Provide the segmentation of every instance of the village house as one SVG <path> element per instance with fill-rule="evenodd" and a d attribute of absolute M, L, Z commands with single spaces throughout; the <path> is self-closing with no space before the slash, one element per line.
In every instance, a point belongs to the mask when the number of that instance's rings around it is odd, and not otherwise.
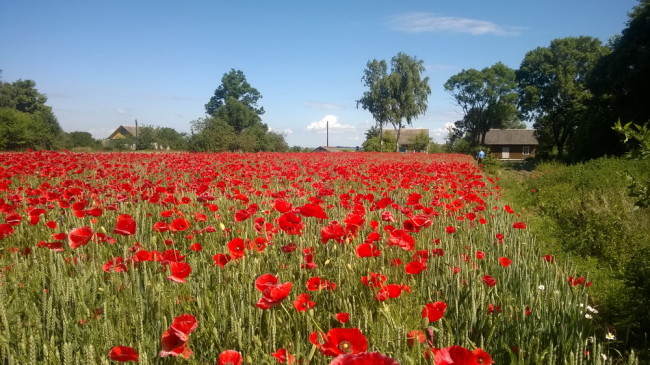
<path fill-rule="evenodd" d="M 424 128 L 418 129 L 417 128 L 407 129 L 401 128 L 400 133 L 399 139 L 397 142 L 400 152 L 415 152 L 416 150 L 415 144 L 417 140 L 416 137 L 421 134 L 425 134 L 429 139 L 429 129 Z M 396 137 L 397 131 L 394 129 L 384 129 L 383 134 L 390 134 Z"/>
<path fill-rule="evenodd" d="M 535 129 L 491 129 L 486 133 L 484 145 L 486 145 L 494 157 L 501 160 L 523 160 L 527 158 L 535 157 L 538 142 L 534 134 Z"/>

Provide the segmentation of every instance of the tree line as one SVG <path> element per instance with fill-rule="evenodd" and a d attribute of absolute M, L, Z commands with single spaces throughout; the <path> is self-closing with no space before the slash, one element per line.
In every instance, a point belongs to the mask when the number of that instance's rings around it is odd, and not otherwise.
<path fill-rule="evenodd" d="M 463 113 L 462 119 L 455 122 L 447 138 L 447 149 L 465 152 L 484 144 L 487 131 L 494 128 L 526 128 L 525 122 L 532 123 L 539 144 L 537 156 L 571 162 L 583 161 L 606 155 L 620 155 L 633 146 L 625 145 L 615 128 L 616 122 L 646 124 L 650 119 L 650 108 L 648 88 L 650 77 L 650 0 L 641 0 L 631 12 L 625 29 L 605 45 L 597 38 L 584 36 L 555 39 L 546 47 L 540 47 L 527 52 L 518 70 L 512 69 L 500 62 L 481 70 L 473 69 L 464 70 L 448 79 L 444 86 Z M 371 150 L 384 151 L 383 143 L 395 144 L 382 133 L 383 126 L 390 123 L 397 131 L 426 110 L 426 97 L 430 92 L 427 78 L 421 78 L 422 61 L 399 53 L 391 62 L 393 72 L 387 73 L 387 63 L 381 59 L 367 62 L 362 81 L 368 89 L 356 103 L 372 114 L 377 124 L 366 135 L 364 146 Z M 406 90 L 399 84 L 399 80 L 411 80 Z"/>
<path fill-rule="evenodd" d="M 55 149 L 99 150 L 151 150 L 155 149 L 186 150 L 204 152 L 231 151 L 241 151 L 246 152 L 303 150 L 299 147 L 289 147 L 281 133 L 271 131 L 261 118 L 264 108 L 256 106 L 261 94 L 247 82 L 242 71 L 234 69 L 222 76 L 222 82 L 205 106 L 206 117 L 191 122 L 192 134 L 180 133 L 172 128 L 147 125 L 137 127 L 137 135 L 119 139 L 99 141 L 89 133 L 80 131 L 64 132 L 50 106 L 46 105 L 47 97 L 38 91 L 33 80 L 19 80 L 11 83 L 0 81 L 0 150 Z"/>
<path fill-rule="evenodd" d="M 487 131 L 493 128 L 526 128 L 525 122 L 532 123 L 539 143 L 537 156 L 568 161 L 582 161 L 605 155 L 621 155 L 629 148 L 614 129 L 616 122 L 646 124 L 650 119 L 647 87 L 650 77 L 650 0 L 641 0 L 631 12 L 625 29 L 605 45 L 597 38 L 584 36 L 555 39 L 546 47 L 539 47 L 526 54 L 517 71 L 499 62 L 482 70 L 472 69 L 464 70 L 448 79 L 444 86 L 463 113 L 462 119 L 455 122 L 448 136 L 447 148 L 452 151 L 465 151 L 484 144 Z M 151 149 L 156 145 L 178 150 L 205 151 L 298 151 L 299 147 L 289 147 L 282 134 L 271 130 L 261 119 L 265 109 L 257 104 L 263 95 L 248 83 L 243 71 L 232 69 L 223 75 L 221 83 L 205 106 L 206 116 L 191 122 L 191 134 L 179 133 L 172 129 L 149 126 L 140 127 L 137 139 L 102 144 L 86 132 L 63 132 L 50 106 L 46 105 L 47 97 L 37 91 L 33 80 L 20 80 L 10 83 L 0 81 L 0 149 L 7 150 L 74 148 L 98 148 L 121 149 L 134 144 L 137 149 Z M 365 134 L 364 150 L 396 151 L 401 129 L 426 112 L 430 93 L 429 78 L 421 76 L 425 70 L 423 61 L 400 52 L 388 62 L 376 59 L 368 62 L 361 81 L 367 89 L 356 104 L 370 112 L 377 124 Z M 384 125 L 393 125 L 397 136 L 383 133 Z M 428 136 L 422 136 L 417 144 L 430 143 Z"/>

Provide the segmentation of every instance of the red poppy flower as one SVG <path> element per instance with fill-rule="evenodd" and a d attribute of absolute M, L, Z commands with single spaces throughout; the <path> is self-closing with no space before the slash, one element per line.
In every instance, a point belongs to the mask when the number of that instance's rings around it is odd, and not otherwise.
<path fill-rule="evenodd" d="M 175 218 L 169 225 L 169 230 L 174 231 L 172 232 L 184 231 L 190 228 L 190 223 L 187 219 L 183 218 Z"/>
<path fill-rule="evenodd" d="M 215 254 L 213 257 L 214 264 L 212 265 L 218 265 L 223 268 L 232 259 L 230 255 L 226 254 L 218 253 L 220 254 Z"/>
<path fill-rule="evenodd" d="M 139 355 L 134 348 L 125 346 L 114 346 L 109 352 L 109 359 L 120 362 L 126 362 L 131 361 L 138 362 Z"/>
<path fill-rule="evenodd" d="M 544 255 L 543 257 L 546 262 L 553 263 L 555 262 L 555 257 L 552 255 Z"/>
<path fill-rule="evenodd" d="M 271 274 L 266 274 L 259 276 L 255 281 L 255 285 L 258 291 L 263 291 L 268 288 L 274 286 L 278 283 L 278 278 L 275 276 Z"/>
<path fill-rule="evenodd" d="M 314 217 L 320 219 L 325 219 L 329 218 L 321 206 L 316 204 L 306 204 L 296 208 L 295 211 L 301 214 L 306 217 Z"/>
<path fill-rule="evenodd" d="M 77 249 L 77 248 L 87 244 L 90 240 L 92 238 L 93 232 L 91 228 L 87 226 L 82 227 L 74 229 L 68 233 L 68 242 L 69 246 L 73 249 Z"/>
<path fill-rule="evenodd" d="M 169 230 L 169 227 L 166 222 L 161 221 L 154 223 L 154 224 L 152 228 L 154 232 L 165 232 Z"/>
<path fill-rule="evenodd" d="M 280 364 L 294 364 L 296 360 L 294 356 L 288 352 L 288 350 L 284 348 L 279 348 L 276 352 L 271 354 Z"/>
<path fill-rule="evenodd" d="M 438 301 L 434 303 L 430 303 L 426 304 L 422 311 L 422 318 L 427 318 L 430 322 L 434 322 L 439 320 L 443 317 L 445 312 L 447 308 L 447 304 L 444 302 Z"/>
<path fill-rule="evenodd" d="M 333 359 L 330 365 L 399 365 L 398 361 L 394 359 L 384 355 L 378 352 L 369 352 L 371 353 L 347 354 L 340 355 Z"/>
<path fill-rule="evenodd" d="M 133 235 L 136 230 L 136 223 L 134 219 L 131 215 L 127 214 L 122 214 L 117 217 L 116 225 L 112 233 L 119 234 L 125 236 Z"/>
<path fill-rule="evenodd" d="M 517 222 L 513 223 L 513 228 L 518 229 L 526 229 L 526 227 L 527 227 L 525 222 Z"/>
<path fill-rule="evenodd" d="M 452 226 L 450 226 L 446 227 L 446 233 L 451 234 L 455 233 L 456 231 L 456 227 Z"/>
<path fill-rule="evenodd" d="M 368 348 L 368 340 L 358 328 L 335 328 L 329 330 L 326 336 L 326 342 L 321 345 L 320 349 L 322 353 L 328 356 L 335 356 L 343 354 L 354 354 L 366 352 Z"/>
<path fill-rule="evenodd" d="M 335 314 L 335 318 L 341 323 L 343 324 L 349 322 L 350 318 L 350 317 L 349 313 L 344 312 L 340 312 L 340 313 Z"/>
<path fill-rule="evenodd" d="M 400 229 L 395 229 L 390 232 L 387 242 L 387 244 L 401 247 L 403 249 L 409 251 L 413 251 L 415 248 L 415 239 L 411 236 L 404 230 Z"/>
<path fill-rule="evenodd" d="M 108 261 L 102 266 L 102 270 L 106 272 L 124 272 L 128 271 L 127 267 L 124 263 L 124 259 L 121 257 L 116 257 Z"/>
<path fill-rule="evenodd" d="M 233 259 L 237 259 L 243 257 L 244 257 L 245 253 L 246 243 L 243 239 L 239 238 L 234 238 L 234 239 L 229 242 L 228 242 L 227 246 L 231 256 Z"/>
<path fill-rule="evenodd" d="M 236 222 L 240 222 L 245 220 L 251 217 L 251 213 L 249 211 L 245 210 L 241 209 L 243 210 L 239 210 L 236 212 L 234 217 Z"/>
<path fill-rule="evenodd" d="M 493 287 L 497 284 L 497 280 L 493 278 L 493 277 L 489 275 L 485 275 L 482 279 L 485 284 L 489 287 Z"/>
<path fill-rule="evenodd" d="M 281 247 L 281 250 L 286 253 L 290 253 L 296 250 L 297 249 L 297 245 L 294 243 L 290 243 Z"/>
<path fill-rule="evenodd" d="M 321 243 L 325 244 L 331 239 L 332 239 L 339 243 L 342 243 L 344 238 L 346 234 L 344 227 L 340 225 L 337 221 L 332 221 L 328 226 L 321 228 Z"/>
<path fill-rule="evenodd" d="M 192 354 L 192 350 L 187 346 L 187 341 L 182 340 L 173 329 L 169 328 L 162 334 L 161 341 L 162 349 L 159 353 L 159 357 L 176 356 L 174 357 L 180 356 L 186 359 L 190 358 Z"/>
<path fill-rule="evenodd" d="M 243 359 L 242 354 L 238 352 L 233 350 L 224 350 L 219 356 L 217 365 L 240 365 L 243 363 Z"/>
<path fill-rule="evenodd" d="M 184 262 L 171 262 L 169 265 L 171 271 L 171 275 L 167 277 L 168 280 L 173 281 L 177 283 L 186 283 L 185 278 L 187 278 L 192 271 L 192 269 L 190 265 Z"/>
<path fill-rule="evenodd" d="M 380 288 L 380 290 L 375 294 L 374 299 L 380 301 L 384 301 L 389 298 L 398 298 L 401 294 L 403 289 L 403 285 L 393 284 L 389 284 Z"/>
<path fill-rule="evenodd" d="M 380 256 L 382 251 L 378 249 L 376 245 L 372 243 L 367 243 L 367 242 L 358 245 L 355 250 L 356 254 L 359 258 L 372 257 L 376 257 Z"/>
<path fill-rule="evenodd" d="M 308 279 L 306 283 L 306 287 L 308 291 L 325 290 L 332 291 L 336 289 L 337 285 L 333 282 L 326 279 L 323 279 L 319 277 L 313 277 Z"/>
<path fill-rule="evenodd" d="M 193 243 L 189 248 L 194 251 L 199 252 L 203 250 L 203 248 L 201 244 L 199 243 Z"/>
<path fill-rule="evenodd" d="M 412 275 L 416 275 L 420 273 L 427 268 L 427 267 L 426 263 L 424 263 L 418 260 L 414 261 L 412 261 L 406 264 L 404 268 L 405 268 L 405 272 Z"/>
<path fill-rule="evenodd" d="M 286 213 L 292 210 L 292 204 L 289 202 L 283 199 L 276 199 L 274 203 L 274 209 L 281 213 Z"/>
<path fill-rule="evenodd" d="M 434 349 L 434 361 L 436 365 L 470 365 L 483 364 L 488 365 L 493 363 L 493 361 L 489 354 L 479 348 L 476 349 L 472 352 L 460 346 L 453 346 L 441 349 Z"/>
<path fill-rule="evenodd" d="M 299 311 L 299 312 L 308 310 L 308 309 L 312 308 L 317 304 L 311 300 L 310 294 L 304 293 L 298 296 L 296 300 L 293 301 L 293 305 L 295 309 Z"/>
<path fill-rule="evenodd" d="M 280 228 L 286 233 L 292 235 L 301 235 L 304 227 L 304 223 L 303 223 L 301 218 L 297 215 L 292 212 L 287 212 L 278 218 L 278 224 Z"/>
<path fill-rule="evenodd" d="M 365 276 L 361 277 L 361 280 L 364 285 L 370 287 L 375 287 L 379 288 L 382 287 L 387 278 L 385 275 L 379 273 L 375 273 L 371 272 L 369 276 Z"/>
<path fill-rule="evenodd" d="M 292 282 L 288 282 L 286 283 L 273 285 L 268 287 L 262 292 L 262 296 L 256 305 L 259 308 L 263 310 L 269 309 L 278 305 L 288 296 L 292 288 Z"/>
<path fill-rule="evenodd" d="M 184 314 L 174 318 L 172 325 L 169 327 L 184 341 L 188 341 L 188 335 L 194 331 L 198 327 L 198 323 L 195 316 L 188 314 Z"/>
<path fill-rule="evenodd" d="M 491 303 L 492 304 L 489 304 L 487 312 L 488 314 L 492 314 L 496 312 L 499 313 L 503 312 L 502 311 L 501 305 L 495 305 Z"/>
<path fill-rule="evenodd" d="M 395 219 L 391 211 L 385 211 L 383 213 L 382 211 L 381 217 L 382 221 L 391 222 L 395 222 Z"/>
<path fill-rule="evenodd" d="M 407 343 L 409 347 L 412 347 L 416 342 L 419 343 L 424 343 L 426 339 L 425 333 L 423 331 L 419 330 L 412 330 L 407 333 Z"/>
<path fill-rule="evenodd" d="M 506 257 L 499 257 L 499 263 L 504 267 L 508 267 L 512 262 L 512 260 Z"/>

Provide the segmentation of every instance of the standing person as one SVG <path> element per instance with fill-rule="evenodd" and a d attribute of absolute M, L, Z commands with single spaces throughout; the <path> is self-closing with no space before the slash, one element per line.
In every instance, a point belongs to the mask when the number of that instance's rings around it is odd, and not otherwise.
<path fill-rule="evenodd" d="M 481 149 L 478 153 L 477 156 L 477 160 L 478 164 L 481 164 L 485 156 L 485 152 Z"/>

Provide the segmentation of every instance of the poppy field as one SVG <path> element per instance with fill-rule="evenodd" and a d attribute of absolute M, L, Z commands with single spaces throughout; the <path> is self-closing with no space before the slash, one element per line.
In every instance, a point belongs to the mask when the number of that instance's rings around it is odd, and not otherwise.
<path fill-rule="evenodd" d="M 336 154 L 294 154 L 86 153 L 40 152 L 0 153 L 0 358 L 3 364 L 106 364 L 126 361 L 153 364 L 434 364 L 596 364 L 612 362 L 605 337 L 613 335 L 592 328 L 592 318 L 599 313 L 589 302 L 590 279 L 547 252 L 540 252 L 526 227 L 526 218 L 502 200 L 498 179 L 485 175 L 468 155 L 340 153 Z"/>

